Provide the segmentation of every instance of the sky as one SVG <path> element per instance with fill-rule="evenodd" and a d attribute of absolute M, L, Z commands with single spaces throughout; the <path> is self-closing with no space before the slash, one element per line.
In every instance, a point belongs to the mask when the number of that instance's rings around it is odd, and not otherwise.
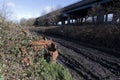
<path fill-rule="evenodd" d="M 11 11 L 13 15 L 11 16 L 13 16 L 12 19 L 15 20 L 20 20 L 22 18 L 35 18 L 49 12 L 53 9 L 54 9 L 67 6 L 68 5 L 78 2 L 80 0 L 0 0 L 0 5 L 4 3 L 5 5 L 6 3 L 7 8 Z"/>

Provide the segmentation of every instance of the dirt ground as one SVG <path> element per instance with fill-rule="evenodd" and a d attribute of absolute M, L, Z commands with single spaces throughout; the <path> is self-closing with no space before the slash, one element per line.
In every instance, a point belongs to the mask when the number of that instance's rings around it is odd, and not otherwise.
<path fill-rule="evenodd" d="M 70 70 L 72 75 L 74 79 L 75 80 L 120 80 L 120 55 L 116 53 L 112 53 L 112 55 L 110 52 L 102 51 L 98 49 L 88 46 L 81 45 L 73 41 L 69 40 L 70 38 L 66 40 L 65 40 L 66 38 L 51 36 L 47 36 L 47 37 L 52 39 L 56 44 L 60 51 L 60 55 L 58 59 L 59 63 L 60 63 Z"/>
<path fill-rule="evenodd" d="M 59 38 L 51 37 L 49 38 L 51 38 L 55 41 L 57 45 L 60 50 L 60 55 L 61 55 L 58 60 L 59 60 L 59 62 L 68 68 L 71 72 L 74 78 L 74 80 L 119 80 L 120 78 L 120 57 L 116 57 L 113 55 L 109 55 L 111 54 L 107 53 L 91 48 L 83 46 L 80 45 L 73 42 L 67 41 Z"/>

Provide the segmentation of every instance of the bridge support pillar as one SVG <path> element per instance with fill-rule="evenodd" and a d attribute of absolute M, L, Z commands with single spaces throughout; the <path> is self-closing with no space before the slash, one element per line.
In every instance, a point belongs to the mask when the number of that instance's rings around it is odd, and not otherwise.
<path fill-rule="evenodd" d="M 103 10 L 99 12 L 97 18 L 97 23 L 99 24 L 104 22 L 104 16 L 105 10 L 104 12 Z"/>
<path fill-rule="evenodd" d="M 78 24 L 79 23 L 79 19 L 77 17 L 76 19 L 76 24 Z"/>
<path fill-rule="evenodd" d="M 118 23 L 116 22 L 120 23 L 120 16 L 119 12 L 115 12 L 117 13 L 113 13 L 113 17 L 112 22 L 114 23 Z"/>
<path fill-rule="evenodd" d="M 68 26 L 70 23 L 70 17 L 68 17 L 67 22 Z"/>
<path fill-rule="evenodd" d="M 80 17 L 78 20 L 78 23 L 80 23 Z"/>
<path fill-rule="evenodd" d="M 73 24 L 73 17 L 71 20 L 71 24 Z"/>
<path fill-rule="evenodd" d="M 96 22 L 95 21 L 95 17 L 93 15 L 92 17 L 92 23 Z"/>
<path fill-rule="evenodd" d="M 79 22 L 79 18 L 77 18 L 77 25 Z"/>
<path fill-rule="evenodd" d="M 81 24 L 83 22 L 83 18 L 81 18 L 80 20 Z"/>
<path fill-rule="evenodd" d="M 108 20 L 108 14 L 106 14 L 105 17 L 105 22 L 109 21 Z"/>
<path fill-rule="evenodd" d="M 77 23 L 77 19 L 75 18 L 74 20 L 74 24 L 76 24 Z"/>
<path fill-rule="evenodd" d="M 79 18 L 79 23 L 81 23 L 81 18 Z"/>
<path fill-rule="evenodd" d="M 66 24 L 65 23 L 65 20 L 62 20 L 62 25 Z"/>

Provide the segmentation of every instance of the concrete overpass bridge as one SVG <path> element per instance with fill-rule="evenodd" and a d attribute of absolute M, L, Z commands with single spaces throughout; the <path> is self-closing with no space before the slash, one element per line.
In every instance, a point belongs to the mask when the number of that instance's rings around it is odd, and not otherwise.
<path fill-rule="evenodd" d="M 117 14 L 120 14 L 120 11 L 119 10 L 115 10 L 115 9 L 119 9 L 120 7 L 118 3 L 120 3 L 120 1 L 118 0 L 83 0 L 65 7 L 58 10 L 53 11 L 45 15 L 41 16 L 37 18 L 36 19 L 35 25 L 42 26 L 60 25 L 71 25 L 75 24 L 79 25 L 85 23 L 99 23 L 97 24 L 105 23 L 109 22 L 108 18 L 108 14 L 112 14 L 113 16 L 112 20 L 110 21 L 118 22 L 116 21 L 120 19 L 120 16 Z M 117 4 L 117 8 L 116 6 Z"/>

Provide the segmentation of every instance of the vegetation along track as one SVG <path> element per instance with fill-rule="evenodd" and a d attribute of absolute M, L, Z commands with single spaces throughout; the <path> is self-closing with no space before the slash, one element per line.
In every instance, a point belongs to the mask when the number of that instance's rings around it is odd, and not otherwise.
<path fill-rule="evenodd" d="M 74 78 L 74 80 L 119 80 L 120 78 L 120 58 L 109 54 L 110 53 L 106 53 L 92 48 L 87 48 L 89 47 L 82 46 L 73 42 L 68 41 L 58 38 L 52 37 L 48 37 L 51 38 L 56 42 L 56 43 L 60 50 L 60 55 L 62 56 L 59 56 L 59 62 L 68 68 L 69 68 Z"/>

